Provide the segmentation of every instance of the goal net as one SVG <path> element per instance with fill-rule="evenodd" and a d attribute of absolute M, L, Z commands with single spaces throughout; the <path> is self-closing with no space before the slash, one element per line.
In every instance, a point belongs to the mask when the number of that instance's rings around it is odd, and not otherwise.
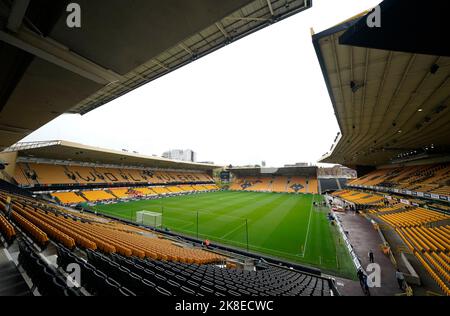
<path fill-rule="evenodd" d="M 136 222 L 147 226 L 156 227 L 156 228 L 161 227 L 162 223 L 162 215 L 161 213 L 143 210 L 136 213 Z"/>

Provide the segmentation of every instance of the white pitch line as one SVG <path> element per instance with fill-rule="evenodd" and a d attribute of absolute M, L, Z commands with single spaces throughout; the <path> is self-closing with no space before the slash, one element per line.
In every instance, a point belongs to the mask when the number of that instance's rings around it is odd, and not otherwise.
<path fill-rule="evenodd" d="M 310 212 L 309 217 L 307 231 L 304 246 L 303 252 L 301 256 L 303 259 L 306 252 L 306 248 L 309 235 L 310 224 L 311 220 L 312 211 L 314 199 L 314 195 L 313 198 L 311 202 Z"/>
<path fill-rule="evenodd" d="M 227 237 L 239 229 L 246 224 L 244 223 L 238 226 L 234 229 L 227 233 L 221 237 L 218 238 L 223 239 L 226 237 Z"/>

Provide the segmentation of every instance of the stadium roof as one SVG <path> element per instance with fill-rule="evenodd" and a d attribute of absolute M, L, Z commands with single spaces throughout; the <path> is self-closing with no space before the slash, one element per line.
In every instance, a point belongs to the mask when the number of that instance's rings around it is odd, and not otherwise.
<path fill-rule="evenodd" d="M 0 1 L 0 96 L 0 149 L 9 146 L 62 113 L 86 113 L 136 88 L 264 27 L 311 7 L 311 0 L 238 0 L 216 1 L 207 0 L 187 1 L 107 0 L 78 0 L 81 10 L 81 28 L 68 28 L 66 21 L 69 13 L 65 11 L 69 1 L 37 0 L 16 0 L 12 1 Z"/>
<path fill-rule="evenodd" d="M 330 163 L 338 163 L 349 166 L 362 165 L 372 166 L 392 163 L 410 155 L 421 153 L 427 156 L 426 152 L 431 149 L 435 152 L 449 153 L 450 144 L 450 58 L 439 56 L 352 46 L 340 44 L 340 37 L 366 15 L 362 14 L 356 17 L 313 36 L 313 42 L 341 132 L 329 152 L 323 156 L 321 162 Z"/>
<path fill-rule="evenodd" d="M 149 168 L 181 169 L 194 170 L 210 170 L 222 167 L 211 164 L 188 162 L 143 155 L 133 152 L 104 149 L 61 140 L 54 141 L 28 142 L 18 143 L 4 150 L 3 152 L 18 152 L 18 156 L 31 159 L 42 159 L 92 163 L 99 164 L 106 164 L 130 166 Z"/>

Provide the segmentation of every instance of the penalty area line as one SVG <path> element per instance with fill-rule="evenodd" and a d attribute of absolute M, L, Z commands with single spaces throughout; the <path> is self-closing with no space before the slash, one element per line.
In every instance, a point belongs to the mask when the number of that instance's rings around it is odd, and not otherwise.
<path fill-rule="evenodd" d="M 220 237 L 220 239 L 224 239 L 224 238 L 229 236 L 235 232 L 243 226 L 246 224 L 244 223 L 243 223 L 224 235 Z"/>
<path fill-rule="evenodd" d="M 311 205 L 309 215 L 307 230 L 303 251 L 303 254 L 302 252 L 301 256 L 303 259 L 306 252 L 306 249 L 309 235 L 310 227 L 311 218 L 313 206 L 314 200 L 314 195 L 311 202 Z"/>

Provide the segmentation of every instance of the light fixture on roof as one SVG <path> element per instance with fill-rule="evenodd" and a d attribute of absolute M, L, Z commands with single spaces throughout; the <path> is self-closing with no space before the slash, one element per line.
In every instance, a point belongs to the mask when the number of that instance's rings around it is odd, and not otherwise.
<path fill-rule="evenodd" d="M 352 80 L 351 82 L 350 80 L 350 87 L 353 93 L 356 93 L 362 86 L 363 88 L 363 84 L 359 84 Z"/>
<path fill-rule="evenodd" d="M 398 133 L 402 133 L 402 132 L 401 128 L 399 131 L 398 129 Z"/>
<path fill-rule="evenodd" d="M 433 64 L 430 68 L 430 72 L 431 74 L 435 74 L 438 70 L 439 69 L 439 65 L 435 64 Z"/>
<path fill-rule="evenodd" d="M 420 108 L 419 107 L 418 112 L 422 112 L 423 110 L 424 109 Z"/>

